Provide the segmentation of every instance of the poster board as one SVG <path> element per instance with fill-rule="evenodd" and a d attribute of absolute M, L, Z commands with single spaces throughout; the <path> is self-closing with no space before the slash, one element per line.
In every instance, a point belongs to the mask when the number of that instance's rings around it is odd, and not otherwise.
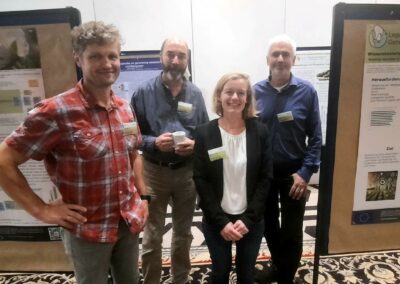
<path fill-rule="evenodd" d="M 139 85 L 148 80 L 159 75 L 162 69 L 160 58 L 160 50 L 148 50 L 144 51 L 121 51 L 120 57 L 121 67 L 120 75 L 112 87 L 113 91 L 119 96 L 130 102 L 134 92 Z"/>
<path fill-rule="evenodd" d="M 51 97 L 73 87 L 77 81 L 77 71 L 73 58 L 70 32 L 72 27 L 80 24 L 81 20 L 79 10 L 72 8 L 58 9 L 4 12 L 0 13 L 0 137 L 2 141 L 25 117 L 27 112 L 38 102 L 42 99 Z M 29 215 L 5 194 L 0 187 L 0 271 L 52 271 L 71 270 L 72 268 L 65 254 L 61 242 L 59 226 L 45 224 Z M 46 173 L 42 162 L 30 161 L 19 166 L 36 194 L 47 202 L 57 199 L 57 192 L 53 187 Z"/>
<path fill-rule="evenodd" d="M 365 103 L 373 105 L 374 92 L 370 88 L 381 88 L 390 94 L 397 94 L 397 98 L 400 91 L 400 84 L 395 84 L 389 88 L 382 85 L 376 85 L 371 77 L 374 68 L 383 68 L 378 66 L 371 68 L 367 59 L 370 54 L 369 41 L 375 26 L 391 27 L 385 35 L 389 37 L 390 31 L 400 32 L 400 5 L 360 4 L 349 4 L 339 3 L 334 8 L 334 15 L 332 41 L 327 127 L 326 147 L 322 155 L 320 190 L 318 206 L 316 252 L 319 255 L 400 249 L 400 228 L 398 220 L 393 219 L 388 222 L 369 222 L 361 224 L 356 224 L 353 218 L 356 192 L 361 189 L 356 187 L 356 178 L 360 173 L 360 164 L 371 172 L 382 164 L 366 165 L 366 151 L 380 153 L 373 142 L 382 132 L 378 131 L 370 124 L 365 128 L 365 120 L 371 118 L 372 108 L 366 109 Z M 392 66 L 393 76 L 398 77 L 399 54 L 392 56 Z M 385 129 L 394 132 L 400 116 L 400 108 L 398 112 L 393 118 L 393 123 Z M 399 214 L 398 205 L 394 204 L 387 208 L 391 214 Z M 394 161 L 392 165 L 394 171 L 399 171 L 398 162 Z M 396 198 L 400 198 L 399 187 L 399 181 L 397 180 Z M 396 108 L 400 100 L 394 99 L 392 105 Z M 400 46 L 400 42 L 393 42 L 394 46 Z M 390 53 L 381 49 L 381 53 Z M 366 139 L 369 130 L 370 139 Z M 376 133 L 376 138 L 370 135 Z"/>
<path fill-rule="evenodd" d="M 160 59 L 160 50 L 139 50 L 135 51 L 121 51 L 120 57 L 121 67 L 121 71 L 119 77 L 113 85 L 112 88 L 115 94 L 130 102 L 134 91 L 143 83 L 159 75 L 163 69 Z M 187 69 L 185 75 L 185 77 L 191 81 L 191 52 L 189 49 L 189 57 Z"/>
<path fill-rule="evenodd" d="M 321 124 L 323 145 L 325 145 L 326 137 L 327 115 L 329 82 L 330 54 L 330 47 L 326 46 L 319 47 L 297 47 L 296 52 L 295 64 L 292 67 L 292 73 L 298 77 L 308 81 L 314 86 L 317 92 L 318 96 Z"/>

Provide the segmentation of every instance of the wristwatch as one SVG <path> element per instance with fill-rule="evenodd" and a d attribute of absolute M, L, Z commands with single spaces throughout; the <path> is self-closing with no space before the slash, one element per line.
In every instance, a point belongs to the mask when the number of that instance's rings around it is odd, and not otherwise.
<path fill-rule="evenodd" d="M 147 200 L 149 204 L 151 201 L 151 195 L 140 195 L 141 200 Z"/>

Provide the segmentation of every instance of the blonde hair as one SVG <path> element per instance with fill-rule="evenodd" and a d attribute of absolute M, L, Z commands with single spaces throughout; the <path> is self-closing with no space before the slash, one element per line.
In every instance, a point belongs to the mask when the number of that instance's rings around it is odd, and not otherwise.
<path fill-rule="evenodd" d="M 226 83 L 233 80 L 237 80 L 242 79 L 246 81 L 246 98 L 247 96 L 246 104 L 243 110 L 242 115 L 243 119 L 251 118 L 256 116 L 255 102 L 254 93 L 248 75 L 241 73 L 229 73 L 222 76 L 217 83 L 213 95 L 213 100 L 212 105 L 214 112 L 218 115 L 222 117 L 223 113 L 222 105 L 220 101 L 221 94 Z"/>
<path fill-rule="evenodd" d="M 82 54 L 85 50 L 88 45 L 92 44 L 96 44 L 100 45 L 117 42 L 121 44 L 121 38 L 120 34 L 118 30 L 114 25 L 110 24 L 106 24 L 101 21 L 91 21 L 78 26 L 74 27 L 71 32 L 72 40 L 73 52 L 78 55 Z"/>

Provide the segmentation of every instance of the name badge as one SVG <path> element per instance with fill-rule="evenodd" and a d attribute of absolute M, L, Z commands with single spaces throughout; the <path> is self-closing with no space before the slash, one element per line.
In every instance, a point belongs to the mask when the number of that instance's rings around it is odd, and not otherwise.
<path fill-rule="evenodd" d="M 294 120 L 293 115 L 291 111 L 286 111 L 288 112 L 285 112 L 277 114 L 278 119 L 281 123 L 283 122 L 292 121 Z"/>
<path fill-rule="evenodd" d="M 224 147 L 222 146 L 223 147 L 215 148 L 207 151 L 209 155 L 210 161 L 213 161 L 221 159 L 227 158 L 227 155 Z"/>
<path fill-rule="evenodd" d="M 177 110 L 181 112 L 184 112 L 188 113 L 192 112 L 193 106 L 192 104 L 179 101 L 178 104 Z"/>
<path fill-rule="evenodd" d="M 123 123 L 123 134 L 124 136 L 131 135 L 136 135 L 137 133 L 137 122 L 131 122 L 127 123 Z"/>

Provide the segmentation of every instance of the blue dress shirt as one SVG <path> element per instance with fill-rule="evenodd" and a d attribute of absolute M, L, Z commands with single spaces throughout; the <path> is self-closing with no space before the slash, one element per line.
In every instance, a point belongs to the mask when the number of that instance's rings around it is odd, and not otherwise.
<path fill-rule="evenodd" d="M 320 164 L 320 157 L 322 138 L 318 98 L 317 93 L 313 86 L 307 81 L 303 80 L 292 75 L 289 84 L 279 91 L 271 85 L 269 79 L 261 81 L 254 85 L 257 109 L 259 112 L 260 119 L 268 125 L 272 139 L 272 148 L 274 164 L 274 173 L 276 165 L 298 165 L 296 171 L 308 183 L 313 173 L 317 172 Z"/>
<path fill-rule="evenodd" d="M 168 88 L 164 84 L 160 75 L 146 82 L 137 89 L 134 93 L 131 102 L 135 111 L 142 136 L 143 142 L 141 148 L 145 156 L 150 157 L 154 160 L 173 163 L 186 160 L 187 158 L 177 155 L 173 152 L 159 152 L 155 146 L 155 139 L 161 134 L 167 132 L 184 131 L 189 139 L 193 139 L 193 132 L 196 126 L 208 122 L 209 120 L 203 97 L 199 88 L 189 81 L 185 80 L 181 91 L 178 95 L 174 97 Z M 191 111 L 178 111 L 178 102 L 189 103 L 192 107 Z"/>

